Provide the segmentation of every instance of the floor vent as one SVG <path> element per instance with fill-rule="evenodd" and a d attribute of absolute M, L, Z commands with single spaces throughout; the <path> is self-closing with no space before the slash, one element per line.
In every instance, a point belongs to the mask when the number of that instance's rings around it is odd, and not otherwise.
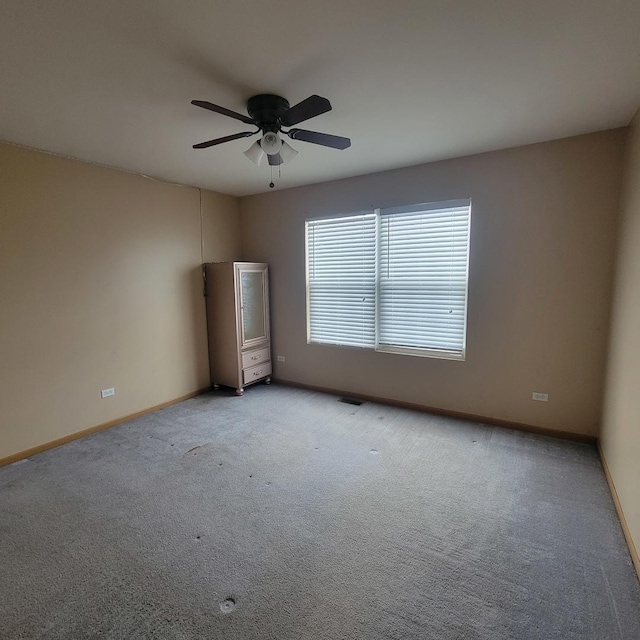
<path fill-rule="evenodd" d="M 351 398 L 340 398 L 339 401 L 343 403 L 359 406 L 363 404 L 363 402 L 359 400 Z"/>

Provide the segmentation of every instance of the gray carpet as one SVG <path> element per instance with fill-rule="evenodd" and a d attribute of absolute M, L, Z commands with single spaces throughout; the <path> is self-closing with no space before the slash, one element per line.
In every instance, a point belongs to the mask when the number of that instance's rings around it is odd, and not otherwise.
<path fill-rule="evenodd" d="M 222 392 L 205 395 L 0 469 L 0 637 L 5 640 L 106 638 L 121 639 L 399 640 L 548 639 L 640 639 L 640 590 L 594 447 L 369 403 L 354 407 L 331 396 L 273 385 L 251 387 L 242 398 Z"/>

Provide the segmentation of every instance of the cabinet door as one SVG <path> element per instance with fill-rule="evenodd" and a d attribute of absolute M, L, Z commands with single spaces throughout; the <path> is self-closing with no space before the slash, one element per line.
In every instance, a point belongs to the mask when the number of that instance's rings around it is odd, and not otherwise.
<path fill-rule="evenodd" d="M 251 347 L 268 341 L 269 335 L 268 300 L 268 282 L 267 267 L 262 265 L 236 265 L 236 279 L 240 307 L 241 325 L 241 348 Z"/>

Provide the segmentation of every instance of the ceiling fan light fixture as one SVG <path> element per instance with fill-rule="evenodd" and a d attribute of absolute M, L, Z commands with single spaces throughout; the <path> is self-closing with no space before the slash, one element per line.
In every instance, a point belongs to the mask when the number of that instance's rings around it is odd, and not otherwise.
<path fill-rule="evenodd" d="M 285 141 L 282 141 L 282 145 L 280 151 L 280 157 L 282 158 L 283 164 L 288 164 L 297 156 L 298 152 Z"/>
<path fill-rule="evenodd" d="M 265 154 L 262 148 L 261 149 L 260 141 L 255 141 L 243 154 L 250 160 L 256 164 L 260 166 L 261 161 Z"/>
<path fill-rule="evenodd" d="M 260 142 L 260 146 L 265 153 L 269 155 L 275 155 L 279 153 L 282 147 L 283 142 L 280 137 L 276 133 L 271 131 L 267 131 L 262 138 Z"/>

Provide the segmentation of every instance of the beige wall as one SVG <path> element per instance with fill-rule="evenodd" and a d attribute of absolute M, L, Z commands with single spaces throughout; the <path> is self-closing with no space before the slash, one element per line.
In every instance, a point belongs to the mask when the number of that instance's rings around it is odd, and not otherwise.
<path fill-rule="evenodd" d="M 244 260 L 267 261 L 271 267 L 273 354 L 286 356 L 286 363 L 274 362 L 275 376 L 280 379 L 588 435 L 597 435 L 599 427 L 618 205 L 625 130 L 616 130 L 249 197 L 240 199 Z M 309 217 L 359 211 L 367 208 L 472 197 L 473 201 L 467 351 L 466 363 L 379 353 L 373 351 L 306 344 L 304 220 Z M 550 394 L 548 404 L 531 400 L 533 390 Z"/>
<path fill-rule="evenodd" d="M 617 491 L 636 549 L 640 549 L 640 111 L 634 119 L 629 135 L 627 153 L 617 260 L 616 279 L 613 307 L 609 358 L 601 439 L 601 446 Z"/>
<path fill-rule="evenodd" d="M 240 227 L 239 198 L 202 189 L 203 231 L 203 239 L 204 243 L 203 262 L 234 261 L 240 258 L 240 248 L 241 244 Z"/>
<path fill-rule="evenodd" d="M 179 397 L 209 385 L 204 304 L 202 297 L 200 199 L 198 189 L 178 187 L 120 172 L 0 143 L 0 458 Z M 230 260 L 239 258 L 238 199 L 202 191 L 205 260 Z M 115 387 L 116 396 L 101 400 L 100 389 Z"/>

